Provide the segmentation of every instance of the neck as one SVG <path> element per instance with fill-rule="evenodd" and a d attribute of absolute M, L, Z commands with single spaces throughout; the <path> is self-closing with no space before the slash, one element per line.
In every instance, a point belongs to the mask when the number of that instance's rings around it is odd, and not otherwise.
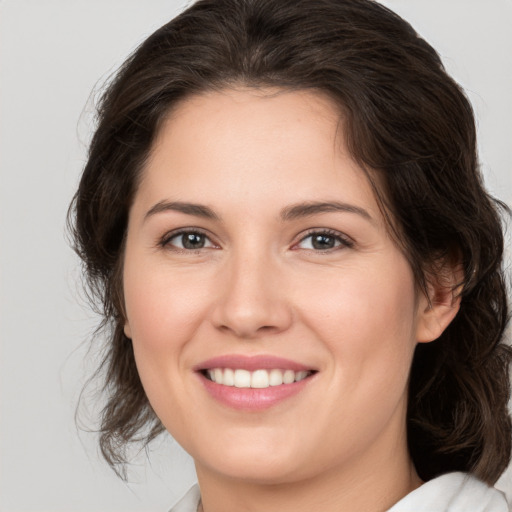
<path fill-rule="evenodd" d="M 421 485 L 421 481 L 416 472 L 408 453 L 404 435 L 401 445 L 378 453 L 380 448 L 375 446 L 377 453 L 360 454 L 340 467 L 328 468 L 323 472 L 312 477 L 291 482 L 269 483 L 246 481 L 218 474 L 198 464 L 196 466 L 202 497 L 203 512 L 257 512 L 263 510 L 267 512 L 309 512 L 313 510 L 321 510 L 325 512 L 352 512 L 364 510 L 366 512 L 384 512 L 406 495 Z"/>

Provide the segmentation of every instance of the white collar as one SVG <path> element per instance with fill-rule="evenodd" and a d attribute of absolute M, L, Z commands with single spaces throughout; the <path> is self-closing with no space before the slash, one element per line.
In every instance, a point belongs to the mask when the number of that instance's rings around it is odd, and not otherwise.
<path fill-rule="evenodd" d="M 438 477 L 424 484 L 410 493 L 388 510 L 388 512 L 510 512 L 504 494 L 470 475 L 460 472 L 453 472 Z M 200 493 L 199 486 L 195 483 L 183 497 L 169 512 L 196 512 L 200 501 Z"/>

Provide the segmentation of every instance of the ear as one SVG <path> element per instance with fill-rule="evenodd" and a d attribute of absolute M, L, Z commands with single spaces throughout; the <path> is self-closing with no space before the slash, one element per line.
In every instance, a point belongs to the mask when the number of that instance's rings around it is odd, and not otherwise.
<path fill-rule="evenodd" d="M 458 312 L 460 307 L 463 276 L 462 265 L 458 264 L 450 264 L 445 262 L 432 273 L 427 284 L 428 298 L 423 292 L 418 302 L 418 317 L 416 337 L 418 343 L 425 343 L 437 340 L 455 317 Z"/>
<path fill-rule="evenodd" d="M 124 326 L 124 333 L 127 338 L 132 339 L 132 336 L 130 326 L 128 320 L 126 320 Z"/>

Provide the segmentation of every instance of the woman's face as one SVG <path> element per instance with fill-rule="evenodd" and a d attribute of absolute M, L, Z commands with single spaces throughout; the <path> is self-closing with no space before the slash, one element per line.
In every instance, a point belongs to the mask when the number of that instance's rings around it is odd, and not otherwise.
<path fill-rule="evenodd" d="M 366 176 L 346 152 L 338 113 L 331 101 L 315 93 L 241 89 L 197 95 L 181 103 L 161 128 L 130 212 L 124 267 L 124 287 L 127 317 L 125 332 L 132 339 L 138 370 L 152 407 L 170 433 L 194 457 L 198 471 L 259 482 L 283 482 L 364 465 L 374 468 L 404 449 L 407 381 L 415 344 L 428 338 L 422 317 L 427 306 L 424 296 L 417 296 L 410 266 L 390 237 Z"/>

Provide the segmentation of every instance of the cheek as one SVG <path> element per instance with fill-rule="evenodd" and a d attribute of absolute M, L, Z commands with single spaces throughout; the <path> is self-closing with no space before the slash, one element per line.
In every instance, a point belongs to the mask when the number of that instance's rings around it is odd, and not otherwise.
<path fill-rule="evenodd" d="M 193 332 L 206 306 L 206 290 L 198 290 L 188 282 L 172 273 L 154 268 L 145 271 L 143 266 L 138 266 L 129 262 L 125 265 L 124 282 L 124 288 L 127 319 L 134 343 L 145 346 L 149 349 L 163 351 L 172 348 L 182 340 L 188 338 Z"/>
<path fill-rule="evenodd" d="M 328 346 L 337 363 L 336 368 L 345 375 L 349 374 L 359 383 L 372 381 L 360 378 L 361 374 L 371 372 L 378 380 L 389 381 L 395 377 L 389 371 L 398 372 L 402 381 L 407 377 L 415 344 L 416 320 L 416 309 L 415 292 L 413 276 L 406 262 L 399 259 L 393 264 L 361 267 L 356 270 L 347 268 L 340 272 L 339 278 L 308 283 L 308 294 L 302 294 L 305 298 L 301 309 L 303 317 L 310 328 L 315 330 Z M 388 268 L 385 273 L 381 268 Z"/>
<path fill-rule="evenodd" d="M 180 429 L 185 418 L 178 415 L 174 411 L 185 410 L 190 403 L 189 390 L 184 384 L 187 378 L 187 355 L 190 348 L 188 341 L 192 339 L 204 314 L 206 294 L 189 280 L 156 264 L 150 265 L 146 262 L 138 264 L 136 258 L 128 258 L 125 263 L 124 286 L 127 320 L 129 324 L 137 369 L 144 389 L 153 409 L 165 426 Z"/>
<path fill-rule="evenodd" d="M 134 352 L 137 369 L 147 396 L 153 408 L 166 427 L 172 426 L 179 429 L 183 418 L 176 416 L 175 411 L 185 409 L 190 402 L 187 388 L 183 385 L 188 371 L 184 364 L 187 360 L 188 341 L 193 338 L 206 308 L 205 295 L 187 280 L 156 265 L 138 264 L 136 259 L 127 258 L 124 273 L 124 287 L 126 311 Z"/>

